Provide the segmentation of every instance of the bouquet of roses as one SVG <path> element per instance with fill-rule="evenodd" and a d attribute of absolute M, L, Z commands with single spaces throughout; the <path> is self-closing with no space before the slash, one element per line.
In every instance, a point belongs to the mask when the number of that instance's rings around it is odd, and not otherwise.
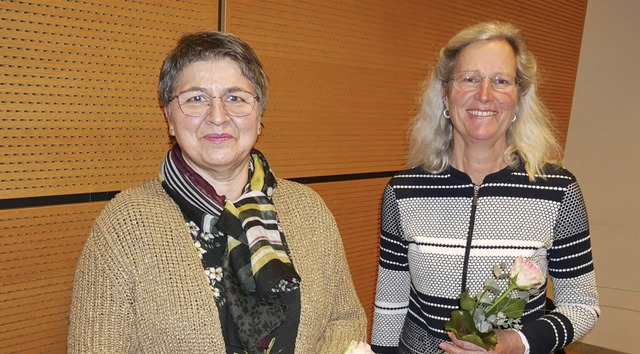
<path fill-rule="evenodd" d="M 446 330 L 455 334 L 458 339 L 473 343 L 487 350 L 494 349 L 497 343 L 497 338 L 494 329 L 521 328 L 520 319 L 523 314 L 526 303 L 531 295 L 536 295 L 544 281 L 544 277 L 539 267 L 530 259 L 520 256 L 515 259 L 509 272 L 504 263 L 494 267 L 493 271 L 495 278 L 485 281 L 484 288 L 474 296 L 470 295 L 468 290 L 463 291 L 460 296 L 460 309 L 452 311 L 451 317 L 445 326 Z M 500 287 L 499 281 L 507 281 L 508 287 L 502 292 Z M 518 291 L 518 297 L 513 297 L 508 296 L 514 291 Z"/>

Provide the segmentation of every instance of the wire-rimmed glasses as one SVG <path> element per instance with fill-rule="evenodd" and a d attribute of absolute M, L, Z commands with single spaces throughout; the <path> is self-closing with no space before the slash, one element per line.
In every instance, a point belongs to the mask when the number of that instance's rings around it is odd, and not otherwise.
<path fill-rule="evenodd" d="M 202 117 L 208 114 L 211 110 L 215 97 L 221 100 L 223 108 L 228 115 L 235 117 L 243 117 L 252 113 L 256 102 L 260 98 L 247 91 L 238 90 L 226 93 L 221 96 L 212 96 L 202 91 L 194 90 L 182 92 L 172 97 L 172 100 L 177 99 L 179 107 L 183 114 L 190 117 Z"/>
<path fill-rule="evenodd" d="M 453 85 L 460 90 L 466 92 L 477 90 L 485 79 L 489 79 L 491 87 L 496 91 L 502 93 L 506 93 L 510 92 L 516 88 L 518 83 L 518 79 L 516 76 L 499 73 L 496 73 L 492 75 L 482 76 L 478 71 L 464 71 L 452 75 L 450 81 L 453 81 Z"/>

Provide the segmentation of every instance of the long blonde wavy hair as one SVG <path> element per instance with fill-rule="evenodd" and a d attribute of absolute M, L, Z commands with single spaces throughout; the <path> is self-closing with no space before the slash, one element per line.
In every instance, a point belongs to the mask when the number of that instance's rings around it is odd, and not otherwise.
<path fill-rule="evenodd" d="M 440 51 L 437 62 L 429 77 L 424 81 L 420 98 L 420 107 L 411 125 L 408 163 L 410 167 L 421 165 L 426 170 L 433 173 L 441 172 L 449 166 L 453 148 L 453 127 L 450 121 L 443 116 L 444 106 L 443 92 L 449 92 L 448 82 L 456 65 L 458 54 L 469 45 L 475 42 L 502 39 L 510 44 L 516 56 L 519 100 L 515 112 L 518 118 L 507 130 L 507 147 L 504 153 L 504 160 L 509 167 L 516 167 L 522 162 L 530 180 L 534 180 L 536 175 L 542 175 L 545 164 L 560 164 L 561 151 L 551 121 L 551 114 L 538 96 L 537 87 L 539 76 L 537 61 L 529 49 L 520 29 L 510 23 L 493 21 L 479 23 L 466 28 L 454 35 Z"/>

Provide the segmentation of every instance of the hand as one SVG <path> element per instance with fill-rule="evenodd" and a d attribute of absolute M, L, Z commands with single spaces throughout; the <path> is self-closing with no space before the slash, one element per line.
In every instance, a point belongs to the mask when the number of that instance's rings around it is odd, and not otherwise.
<path fill-rule="evenodd" d="M 444 342 L 439 345 L 439 348 L 450 354 L 472 354 L 476 353 L 515 354 L 520 354 L 524 353 L 524 346 L 519 335 L 515 331 L 507 330 L 495 330 L 497 337 L 497 344 L 495 349 L 489 351 L 472 343 L 460 340 L 452 333 L 448 333 L 451 342 Z"/>
<path fill-rule="evenodd" d="M 490 353 L 486 349 L 469 342 L 463 341 L 458 339 L 453 333 L 449 332 L 448 335 L 452 342 L 442 342 L 438 347 L 443 350 L 448 354 L 483 353 Z"/>

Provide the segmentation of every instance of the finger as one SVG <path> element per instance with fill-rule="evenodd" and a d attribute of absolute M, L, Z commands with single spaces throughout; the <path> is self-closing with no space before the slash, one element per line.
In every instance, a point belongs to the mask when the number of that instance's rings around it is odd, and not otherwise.
<path fill-rule="evenodd" d="M 439 344 L 439 348 L 445 352 L 447 354 L 458 354 L 457 350 L 460 349 L 454 344 L 450 342 L 442 342 Z"/>
<path fill-rule="evenodd" d="M 458 339 L 455 335 L 449 335 L 452 340 L 453 344 L 463 349 L 468 350 L 475 352 L 486 353 L 487 351 L 483 348 L 473 343 L 466 341 Z"/>

